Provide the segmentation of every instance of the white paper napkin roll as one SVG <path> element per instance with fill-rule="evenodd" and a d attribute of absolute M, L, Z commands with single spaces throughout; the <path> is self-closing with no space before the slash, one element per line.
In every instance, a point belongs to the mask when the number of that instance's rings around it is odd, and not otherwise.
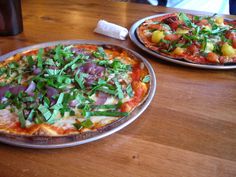
<path fill-rule="evenodd" d="M 125 40 L 126 35 L 127 37 L 128 32 L 129 31 L 125 28 L 115 24 L 107 22 L 108 21 L 103 20 L 99 20 L 97 24 L 97 26 L 94 31 L 94 32 L 105 35 L 111 37 L 122 40 Z"/>

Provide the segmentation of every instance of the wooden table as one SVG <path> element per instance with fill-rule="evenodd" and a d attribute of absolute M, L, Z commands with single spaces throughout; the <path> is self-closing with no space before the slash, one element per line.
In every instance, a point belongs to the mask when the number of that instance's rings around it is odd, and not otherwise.
<path fill-rule="evenodd" d="M 126 46 L 140 53 L 148 59 L 156 72 L 157 80 L 157 92 L 153 101 L 146 111 L 141 115 L 139 119 L 124 129 L 108 137 L 95 142 L 71 148 L 47 150 L 26 149 L 0 144 L 0 177 L 55 177 L 85 177 L 89 176 L 96 177 L 202 177 L 236 177 L 236 70 L 224 71 L 195 69 L 181 66 L 162 61 L 139 50 L 129 39 L 121 41 L 96 34 L 93 31 L 99 19 L 103 19 L 129 28 L 138 19 L 161 12 L 178 11 L 178 9 L 172 9 L 161 7 L 153 7 L 146 5 L 105 1 L 88 0 L 84 1 L 72 0 L 61 1 L 55 0 L 23 0 L 24 33 L 10 37 L 0 37 L 0 43 L 1 55 L 15 49 L 33 44 L 49 41 L 72 39 L 92 39 L 112 42 Z"/>

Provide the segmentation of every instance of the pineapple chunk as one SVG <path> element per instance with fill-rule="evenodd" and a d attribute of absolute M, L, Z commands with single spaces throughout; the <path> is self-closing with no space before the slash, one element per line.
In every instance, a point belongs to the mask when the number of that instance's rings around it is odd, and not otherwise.
<path fill-rule="evenodd" d="M 224 56 L 235 56 L 236 55 L 236 51 L 232 46 L 227 43 L 224 43 L 222 47 L 221 48 L 221 52 L 222 52 Z"/>
<path fill-rule="evenodd" d="M 174 49 L 176 50 L 173 51 L 173 54 L 178 55 L 182 55 L 184 53 L 185 49 L 183 48 L 178 47 Z"/>
<path fill-rule="evenodd" d="M 155 43 L 159 43 L 162 38 L 163 40 L 164 36 L 165 36 L 163 31 L 162 31 L 157 30 L 153 32 L 152 35 L 151 41 Z"/>
<path fill-rule="evenodd" d="M 223 24 L 224 24 L 224 18 L 222 17 L 216 17 L 215 20 L 216 23 L 220 25 Z"/>
<path fill-rule="evenodd" d="M 236 55 L 236 51 L 235 50 L 232 46 L 227 43 L 224 43 L 221 49 L 221 51 L 223 54 L 223 56 L 235 56 Z"/>
<path fill-rule="evenodd" d="M 205 52 L 209 52 L 213 51 L 214 47 L 213 43 L 209 42 L 207 42 L 206 45 Z"/>
<path fill-rule="evenodd" d="M 190 30 L 179 28 L 177 28 L 176 33 L 177 34 L 187 34 L 189 31 Z"/>

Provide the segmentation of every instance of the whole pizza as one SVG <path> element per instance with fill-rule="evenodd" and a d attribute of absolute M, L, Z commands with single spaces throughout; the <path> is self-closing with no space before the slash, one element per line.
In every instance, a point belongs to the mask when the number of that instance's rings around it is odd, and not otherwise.
<path fill-rule="evenodd" d="M 172 14 L 167 14 L 146 20 L 137 28 L 137 35 L 140 41 L 148 48 L 162 55 L 175 59 L 183 59 L 190 62 L 200 64 L 214 64 L 223 65 L 227 63 L 236 63 L 236 21 L 224 19 L 225 18 L 214 15 L 212 16 L 200 16 L 182 13 L 174 13 Z"/>
<path fill-rule="evenodd" d="M 17 54 L 5 60 L 0 63 L 0 132 L 10 134 L 40 136 L 58 136 L 72 134 L 77 134 L 90 131 L 96 131 L 105 126 L 128 115 L 146 99 L 150 85 L 150 76 L 146 67 L 143 62 L 124 49 L 116 46 L 110 45 L 76 44 L 71 45 L 59 45 L 36 49 Z"/>

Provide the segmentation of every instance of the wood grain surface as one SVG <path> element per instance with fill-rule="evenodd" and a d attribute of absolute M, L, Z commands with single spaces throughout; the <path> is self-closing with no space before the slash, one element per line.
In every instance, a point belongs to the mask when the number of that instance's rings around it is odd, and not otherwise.
<path fill-rule="evenodd" d="M 130 28 L 133 23 L 143 17 L 160 13 L 176 11 L 181 10 L 146 5 L 120 2 L 88 0 L 84 1 L 74 0 L 59 1 L 55 0 L 23 0 L 24 32 L 16 36 L 0 37 L 0 54 L 4 54 L 15 49 L 42 42 L 72 39 L 86 39 L 106 41 L 126 46 L 138 52 L 149 60 L 155 70 L 157 78 L 157 92 L 153 101 L 145 112 L 133 123 L 124 129 L 106 138 L 87 144 L 70 148 L 49 150 L 26 149 L 0 144 L 0 177 L 89 177 L 210 177 L 236 177 L 236 70 L 223 71 L 196 69 L 177 65 L 166 62 L 145 53 L 138 49 L 129 39 L 121 41 L 97 34 L 93 32 L 98 20 L 102 19 Z"/>

